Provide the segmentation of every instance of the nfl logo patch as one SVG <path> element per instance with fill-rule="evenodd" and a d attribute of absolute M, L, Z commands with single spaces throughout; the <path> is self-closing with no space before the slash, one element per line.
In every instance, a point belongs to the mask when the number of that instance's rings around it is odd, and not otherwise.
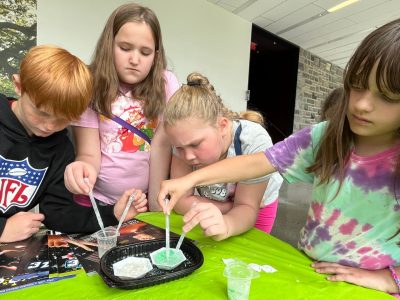
<path fill-rule="evenodd" d="M 4 214 L 11 206 L 26 207 L 30 204 L 42 182 L 48 168 L 40 169 L 35 169 L 29 164 L 28 157 L 20 161 L 11 160 L 7 159 L 0 155 L 0 209 Z"/>

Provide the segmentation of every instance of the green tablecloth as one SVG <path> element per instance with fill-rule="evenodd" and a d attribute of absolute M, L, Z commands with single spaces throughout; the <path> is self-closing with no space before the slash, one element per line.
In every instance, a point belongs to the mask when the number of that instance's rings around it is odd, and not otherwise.
<path fill-rule="evenodd" d="M 279 272 L 271 273 L 260 272 L 260 277 L 253 280 L 251 284 L 250 299 L 322 299 L 326 300 L 339 299 L 364 300 L 395 299 L 384 293 L 344 283 L 335 283 L 327 281 L 324 275 L 318 274 L 310 267 L 311 261 L 303 254 L 291 246 L 254 228 L 241 236 L 232 237 L 227 240 L 216 242 L 209 238 L 205 238 L 200 229 L 196 228 L 186 235 L 190 238 L 198 241 L 197 245 L 201 250 L 204 256 L 204 262 L 203 266 L 187 277 L 156 286 L 134 290 L 123 290 L 106 286 L 99 275 L 88 276 L 83 273 L 74 278 L 27 288 L 0 295 L 1 300 L 12 299 L 42 299 L 70 299 L 74 300 L 81 299 L 147 299 L 182 299 L 227 299 L 226 286 L 226 279 L 223 275 L 224 264 L 221 258 L 236 258 L 248 263 L 267 264 L 273 266 Z M 139 219 L 164 228 L 164 216 L 160 213 L 145 213 L 140 215 Z M 182 223 L 182 217 L 177 215 L 171 215 L 171 231 L 180 234 Z"/>

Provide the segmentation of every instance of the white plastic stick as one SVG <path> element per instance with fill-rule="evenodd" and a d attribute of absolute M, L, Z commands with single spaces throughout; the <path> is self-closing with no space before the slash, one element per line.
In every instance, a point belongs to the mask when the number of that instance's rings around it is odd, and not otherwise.
<path fill-rule="evenodd" d="M 125 208 L 122 214 L 120 219 L 116 230 L 117 232 L 118 233 L 123 221 L 125 218 L 128 212 L 130 207 L 134 200 L 136 196 L 136 192 L 134 192 L 129 198 Z"/>
<path fill-rule="evenodd" d="M 182 233 L 180 237 L 176 246 L 176 249 L 179 250 L 180 248 L 186 233 L 183 231 L 182 232 Z"/>
<path fill-rule="evenodd" d="M 89 197 L 91 201 L 91 203 L 95 212 L 96 217 L 99 225 L 104 234 L 104 236 L 106 236 L 105 233 L 104 225 L 99 212 L 96 202 L 94 198 L 92 190 L 90 187 L 89 179 L 88 178 L 84 178 L 84 180 L 89 187 Z"/>
<path fill-rule="evenodd" d="M 176 249 L 179 250 L 181 246 L 181 245 L 183 242 L 184 236 L 185 238 L 186 233 L 183 229 L 182 232 L 182 233 L 180 237 L 176 246 Z M 193 208 L 197 205 L 197 201 L 195 201 L 191 204 L 191 208 Z"/>
<path fill-rule="evenodd" d="M 166 255 L 167 259 L 169 257 L 170 241 L 170 223 L 169 214 L 167 214 L 165 215 L 166 233 Z M 167 199 L 165 199 L 165 205 L 168 206 L 169 200 Z"/>

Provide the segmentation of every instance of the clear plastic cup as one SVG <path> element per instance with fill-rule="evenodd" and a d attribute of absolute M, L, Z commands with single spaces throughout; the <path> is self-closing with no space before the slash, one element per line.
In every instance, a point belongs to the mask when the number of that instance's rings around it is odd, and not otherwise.
<path fill-rule="evenodd" d="M 97 239 L 98 249 L 98 253 L 100 259 L 106 251 L 116 246 L 119 233 L 116 229 L 112 227 L 108 227 L 103 230 L 100 230 L 93 234 L 93 236 Z"/>
<path fill-rule="evenodd" d="M 251 281 L 253 278 L 258 277 L 256 272 L 243 262 L 239 261 L 233 261 L 226 266 L 224 270 L 224 274 L 227 278 L 227 291 L 229 300 L 247 300 L 249 296 L 250 291 Z"/>

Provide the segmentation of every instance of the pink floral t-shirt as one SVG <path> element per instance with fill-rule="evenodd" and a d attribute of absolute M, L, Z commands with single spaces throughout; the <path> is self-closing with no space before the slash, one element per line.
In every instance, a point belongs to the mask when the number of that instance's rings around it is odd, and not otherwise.
<path fill-rule="evenodd" d="M 137 188 L 145 192 L 148 190 L 149 176 L 150 145 L 140 137 L 120 125 L 114 121 L 103 116 L 88 108 L 78 121 L 71 125 L 92 128 L 98 128 L 100 137 L 101 149 L 101 168 L 93 192 L 96 199 L 108 204 L 114 204 L 126 189 Z M 112 105 L 112 113 L 140 130 L 146 134 L 151 138 L 153 137 L 158 124 L 147 120 L 144 115 L 142 102 L 131 97 L 131 91 L 119 95 Z M 166 88 L 166 102 L 172 96 L 179 87 L 178 81 L 174 74 L 165 70 Z"/>

